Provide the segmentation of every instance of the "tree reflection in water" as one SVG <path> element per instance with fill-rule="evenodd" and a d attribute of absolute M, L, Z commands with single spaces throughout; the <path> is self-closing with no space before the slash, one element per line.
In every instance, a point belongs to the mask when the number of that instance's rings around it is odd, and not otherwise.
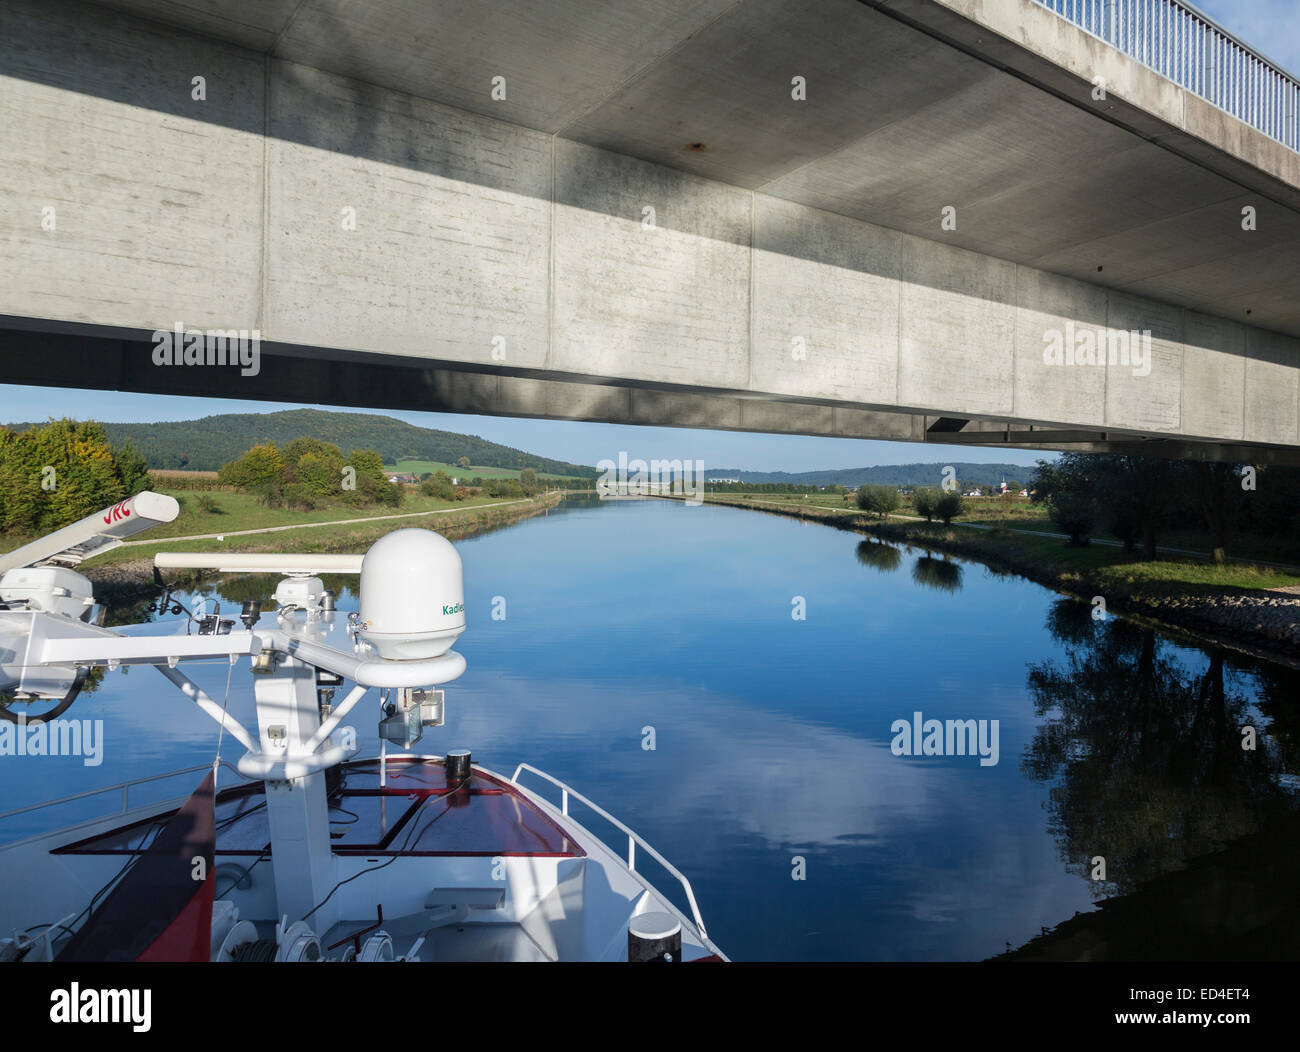
<path fill-rule="evenodd" d="M 1153 630 L 1114 618 L 1095 622 L 1090 605 L 1064 598 L 1051 606 L 1046 627 L 1067 649 L 1063 660 L 1030 665 L 1028 683 L 1041 724 L 1023 761 L 1022 770 L 1036 780 L 1055 782 L 1050 794 L 1051 827 L 1068 868 L 1090 879 L 1095 897 L 1132 892 L 1143 882 L 1259 830 L 1269 816 L 1290 812 L 1294 802 L 1284 784 L 1288 750 L 1270 735 L 1271 725 L 1254 709 L 1221 648 L 1203 650 L 1204 668 L 1188 667 L 1171 644 Z M 1255 726 L 1258 746 L 1252 751 L 1242 748 L 1244 726 Z M 1106 880 L 1091 881 L 1094 857 L 1105 857 Z"/>
<path fill-rule="evenodd" d="M 856 555 L 859 562 L 874 569 L 886 572 L 896 571 L 901 566 L 902 554 L 901 550 L 892 545 L 864 538 L 857 546 Z"/>
<path fill-rule="evenodd" d="M 1209 648 L 1179 648 L 1155 631 L 1120 620 L 1094 621 L 1090 605 L 1064 598 L 1050 608 L 1046 627 L 1066 649 L 1064 660 L 1030 665 L 1028 682 L 1041 723 L 1021 767 L 1033 779 L 1050 781 L 1050 824 L 1068 870 L 1089 879 L 1095 897 L 1109 896 L 1098 911 L 1078 914 L 1000 958 L 1022 960 L 1293 960 L 1300 952 L 1300 914 L 1293 891 L 1300 878 L 1300 813 L 1294 795 L 1298 735 L 1295 705 L 1300 674 L 1282 666 Z M 1107 880 L 1091 882 L 1094 857 L 1105 858 Z M 1256 727 L 1257 749 L 1243 750 L 1243 726 Z"/>
<path fill-rule="evenodd" d="M 960 564 L 946 560 L 934 558 L 928 554 L 918 557 L 912 569 L 912 578 L 917 584 L 938 590 L 950 592 L 958 592 L 962 586 L 963 569 Z"/>

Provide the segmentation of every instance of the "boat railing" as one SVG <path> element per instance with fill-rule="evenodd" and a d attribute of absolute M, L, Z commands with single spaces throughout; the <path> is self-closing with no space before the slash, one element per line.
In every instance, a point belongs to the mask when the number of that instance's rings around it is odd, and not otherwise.
<path fill-rule="evenodd" d="M 569 816 L 569 801 L 572 796 L 614 826 L 627 836 L 627 867 L 636 874 L 636 849 L 638 845 L 680 883 L 687 898 L 696 927 L 702 938 L 707 938 L 707 932 L 689 880 L 643 838 L 602 808 L 561 780 L 527 763 L 520 763 L 509 781 L 518 786 L 520 774 L 527 771 L 559 788 L 561 792 L 560 810 L 565 817 Z"/>
<path fill-rule="evenodd" d="M 121 792 L 119 809 L 85 820 L 87 822 L 93 822 L 125 814 L 130 810 L 130 792 L 132 788 L 148 783 L 161 781 L 212 769 L 211 762 L 164 773 L 151 775 L 79 792 L 55 799 L 43 801 L 0 813 L 0 824 L 15 817 L 114 792 Z M 248 781 L 233 766 L 223 761 L 221 765 L 234 773 L 239 782 Z"/>

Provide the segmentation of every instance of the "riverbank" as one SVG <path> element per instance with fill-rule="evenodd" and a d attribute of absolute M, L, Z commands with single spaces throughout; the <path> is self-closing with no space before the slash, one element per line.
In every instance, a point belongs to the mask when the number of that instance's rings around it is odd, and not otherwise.
<path fill-rule="evenodd" d="M 1117 612 L 1280 663 L 1300 669 L 1300 575 L 1265 567 L 1237 564 L 1219 566 L 1204 560 L 1177 557 L 1138 562 L 1121 549 L 1092 545 L 1073 549 L 1057 538 L 998 528 L 982 529 L 915 521 L 877 520 L 860 511 L 793 504 L 767 504 L 754 500 L 713 495 L 706 502 L 813 521 L 893 543 L 972 558 L 998 570 L 1013 572 L 1061 593 L 1089 601 L 1103 596 L 1108 611 Z"/>
<path fill-rule="evenodd" d="M 261 532 L 237 534 L 224 541 L 212 536 L 198 539 L 163 538 L 128 547 L 122 547 L 77 568 L 94 583 L 97 599 L 112 605 L 154 591 L 153 556 L 159 551 L 204 552 L 232 551 L 266 553 L 337 552 L 360 552 L 380 538 L 396 529 L 416 527 L 433 530 L 453 541 L 497 529 L 546 512 L 560 504 L 564 491 L 555 491 L 537 497 L 485 506 L 433 511 L 425 513 L 329 523 L 305 523 L 299 528 L 278 528 Z M 182 573 L 174 571 L 168 573 L 169 583 L 189 586 L 210 573 L 202 572 Z"/>

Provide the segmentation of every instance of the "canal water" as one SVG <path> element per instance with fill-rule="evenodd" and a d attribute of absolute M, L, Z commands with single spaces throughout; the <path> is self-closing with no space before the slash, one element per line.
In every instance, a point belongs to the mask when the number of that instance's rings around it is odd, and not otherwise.
<path fill-rule="evenodd" d="M 881 544 L 850 532 L 751 511 L 656 501 L 569 501 L 549 514 L 462 542 L 469 628 L 458 645 L 469 671 L 446 688 L 447 726 L 427 731 L 418 752 L 470 747 L 477 762 L 508 775 L 523 760 L 559 776 L 638 831 L 690 878 L 711 936 L 736 960 L 977 960 L 1014 950 L 1026 955 L 1263 956 L 1296 952 L 1271 918 L 1292 915 L 1297 767 L 1296 673 L 1115 619 L 1094 620 L 1091 607 L 977 563 Z M 212 759 L 217 728 L 149 668 L 113 672 L 66 717 L 106 721 L 99 765 L 74 757 L 0 757 L 0 810 Z M 2 838 L 118 805 L 116 793 L 3 823 Z M 1152 916 L 1174 911 L 1129 951 L 1104 927 L 1107 916 Z M 231 712 L 253 722 L 248 673 L 235 673 Z M 366 755 L 377 750 L 374 705 L 352 719 Z M 219 700 L 225 693 L 225 666 L 197 666 L 191 674 Z M 208 592 L 233 618 L 248 582 Z M 175 781 L 133 791 L 133 803 L 189 790 Z M 646 872 L 670 893 L 676 885 L 650 865 Z M 240 747 L 226 737 L 223 755 L 235 760 Z M 339 609 L 355 609 L 355 596 L 343 593 Z"/>

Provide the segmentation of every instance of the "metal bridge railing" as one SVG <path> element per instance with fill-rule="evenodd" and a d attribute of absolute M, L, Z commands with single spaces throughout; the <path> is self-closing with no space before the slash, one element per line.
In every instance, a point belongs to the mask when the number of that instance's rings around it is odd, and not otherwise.
<path fill-rule="evenodd" d="M 1225 30 L 1182 0 L 1035 0 L 1047 8 L 1293 150 L 1300 151 L 1300 81 Z"/>

